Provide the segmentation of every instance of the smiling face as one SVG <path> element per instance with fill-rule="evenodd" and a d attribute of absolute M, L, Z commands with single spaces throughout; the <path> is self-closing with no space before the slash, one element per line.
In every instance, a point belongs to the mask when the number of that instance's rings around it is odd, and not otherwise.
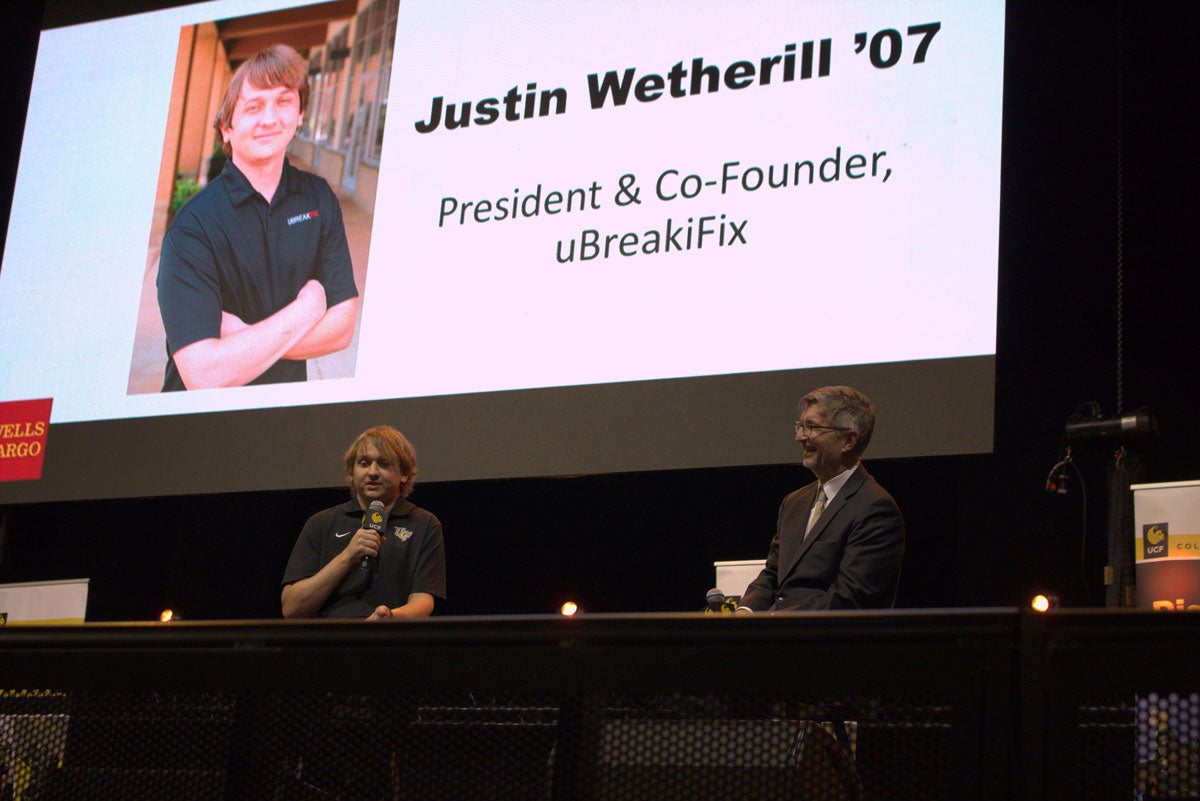
<path fill-rule="evenodd" d="M 234 162 L 240 167 L 260 168 L 282 162 L 286 149 L 302 121 L 301 103 L 298 91 L 284 86 L 264 89 L 244 80 L 229 124 L 220 126 L 223 140 L 230 148 Z"/>
<path fill-rule="evenodd" d="M 214 120 L 214 126 L 227 156 L 234 156 L 235 163 L 241 158 L 282 158 L 283 150 L 301 123 L 308 102 L 309 90 L 306 61 L 295 49 L 283 44 L 276 44 L 259 51 L 237 67 L 230 79 Z M 275 134 L 277 127 L 284 145 L 279 147 Z"/>
<path fill-rule="evenodd" d="M 803 464 L 815 474 L 822 483 L 835 476 L 850 466 L 845 463 L 850 446 L 846 435 L 854 432 L 834 430 L 832 424 L 817 407 L 811 406 L 804 411 L 800 422 L 804 424 L 797 431 L 796 440 L 804 449 Z"/>

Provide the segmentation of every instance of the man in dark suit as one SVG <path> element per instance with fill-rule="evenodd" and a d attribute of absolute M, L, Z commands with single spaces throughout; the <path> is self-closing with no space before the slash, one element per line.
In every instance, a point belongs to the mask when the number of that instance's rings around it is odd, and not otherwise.
<path fill-rule="evenodd" d="M 871 476 L 859 460 L 870 441 L 875 421 L 875 407 L 865 395 L 847 386 L 814 389 L 800 401 L 795 439 L 804 449 L 803 464 L 815 474 L 817 481 L 789 494 L 780 505 L 777 527 L 764 568 L 743 594 L 738 613 L 892 607 L 895 599 L 904 547 L 905 529 L 901 513 L 893 498 Z"/>

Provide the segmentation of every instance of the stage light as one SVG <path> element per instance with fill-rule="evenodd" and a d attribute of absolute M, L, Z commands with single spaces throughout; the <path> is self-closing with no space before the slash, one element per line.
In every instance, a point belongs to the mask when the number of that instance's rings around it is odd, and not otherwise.
<path fill-rule="evenodd" d="M 1070 417 L 1065 424 L 1064 432 L 1067 442 L 1076 445 L 1096 443 L 1138 446 L 1146 444 L 1157 438 L 1159 431 L 1158 422 L 1149 410 L 1143 408 L 1131 413 L 1105 417 L 1098 415 L 1098 407 L 1091 407 L 1086 417 L 1078 412 Z"/>
<path fill-rule="evenodd" d="M 579 611 L 579 607 L 574 601 L 568 601 L 563 603 L 560 609 L 561 614 L 566 617 L 572 617 Z"/>
<path fill-rule="evenodd" d="M 1051 609 L 1059 606 L 1059 601 L 1058 597 L 1054 595 L 1038 594 L 1031 599 L 1030 606 L 1034 611 L 1043 613 Z"/>
<path fill-rule="evenodd" d="M 168 623 L 181 619 L 170 609 L 164 609 L 160 614 L 159 622 Z"/>

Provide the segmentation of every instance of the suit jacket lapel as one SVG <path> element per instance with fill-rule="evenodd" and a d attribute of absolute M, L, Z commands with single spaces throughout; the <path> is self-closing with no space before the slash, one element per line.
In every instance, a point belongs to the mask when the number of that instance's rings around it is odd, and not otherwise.
<path fill-rule="evenodd" d="M 778 578 L 781 579 L 791 573 L 808 544 L 808 540 L 803 540 L 799 537 L 788 537 L 781 542 L 780 563 L 778 567 Z M 794 525 L 799 527 L 801 537 L 815 498 L 818 484 L 815 482 L 803 488 L 805 501 L 801 506 L 802 514 L 798 508 Z"/>
<path fill-rule="evenodd" d="M 789 561 L 787 570 L 783 575 L 789 574 L 807 551 L 823 532 L 836 518 L 838 513 L 863 484 L 869 475 L 860 463 L 854 473 L 828 503 L 822 515 L 815 524 L 811 532 L 805 537 L 793 556 Z M 817 484 L 813 484 L 809 502 L 805 507 L 811 514 L 812 503 L 815 499 Z M 803 519 L 807 522 L 807 516 Z"/>

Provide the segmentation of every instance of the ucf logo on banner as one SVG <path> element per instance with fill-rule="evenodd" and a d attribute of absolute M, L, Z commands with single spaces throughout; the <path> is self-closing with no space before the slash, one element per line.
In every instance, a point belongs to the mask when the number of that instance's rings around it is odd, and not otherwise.
<path fill-rule="evenodd" d="M 1134 528 L 1136 567 L 1136 594 L 1138 607 L 1166 611 L 1200 611 L 1200 481 L 1134 485 Z"/>

